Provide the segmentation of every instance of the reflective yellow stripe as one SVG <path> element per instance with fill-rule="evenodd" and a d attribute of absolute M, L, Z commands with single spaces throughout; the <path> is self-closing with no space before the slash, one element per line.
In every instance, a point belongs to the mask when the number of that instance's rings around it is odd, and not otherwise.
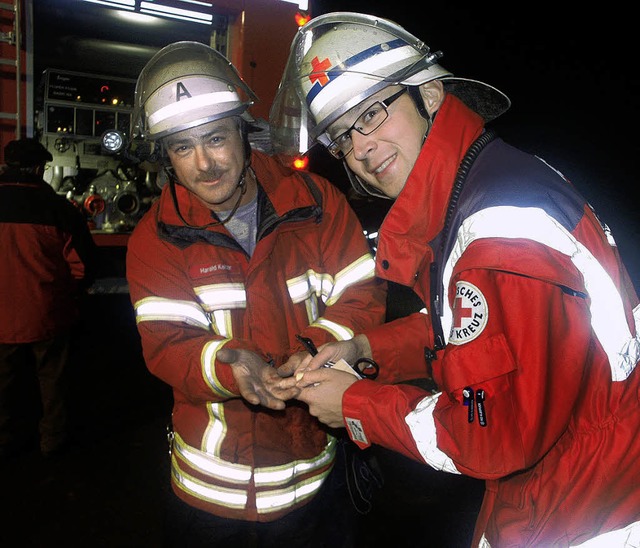
<path fill-rule="evenodd" d="M 205 344 L 202 350 L 201 357 L 201 367 L 204 379 L 214 393 L 221 397 L 226 398 L 238 396 L 224 387 L 218 378 L 215 366 L 216 355 L 217 351 L 227 343 L 229 339 L 213 340 Z"/>
<path fill-rule="evenodd" d="M 203 435 L 203 447 L 207 453 L 219 456 L 222 443 L 226 436 L 228 430 L 226 420 L 224 414 L 224 405 L 220 403 L 208 403 L 207 408 L 209 418 L 209 422 Z"/>
<path fill-rule="evenodd" d="M 294 304 L 304 301 L 314 295 L 325 300 L 326 296 L 330 294 L 333 286 L 333 278 L 328 274 L 319 274 L 312 270 L 309 270 L 301 275 L 287 281 L 288 291 L 291 299 Z"/>
<path fill-rule="evenodd" d="M 214 331 L 221 336 L 231 338 L 233 335 L 232 329 L 231 310 L 236 309 L 246 309 L 246 290 L 243 283 L 222 283 L 196 287 L 195 286 L 194 290 L 203 307 L 211 316 Z"/>
<path fill-rule="evenodd" d="M 248 489 L 252 476 L 257 488 L 266 486 L 274 488 L 259 491 L 256 496 L 256 508 L 259 513 L 266 514 L 294 506 L 320 489 L 331 468 L 319 472 L 335 458 L 337 441 L 333 436 L 328 436 L 328 444 L 318 456 L 314 458 L 296 461 L 275 467 L 260 467 L 253 469 L 247 465 L 241 465 L 226 461 L 219 457 L 192 447 L 185 443 L 179 434 L 175 432 L 172 457 L 172 475 L 176 484 L 186 492 L 197 498 L 229 508 L 240 509 L 246 507 L 248 500 Z M 214 479 L 238 485 L 238 489 L 214 486 L 187 473 L 181 467 L 181 459 L 199 472 Z M 296 478 L 317 471 L 315 475 L 292 485 L 286 485 Z"/>
<path fill-rule="evenodd" d="M 266 514 L 288 508 L 309 497 L 318 492 L 330 471 L 330 468 L 319 476 L 282 490 L 264 491 L 258 492 L 256 496 L 256 505 L 258 513 L 262 514 Z"/>
<path fill-rule="evenodd" d="M 222 283 L 196 287 L 195 286 L 194 291 L 203 305 L 204 309 L 210 312 L 214 310 L 225 309 L 233 309 L 246 308 L 246 292 L 244 284 L 240 283 Z"/>
<path fill-rule="evenodd" d="M 300 303 L 314 294 L 328 305 L 334 304 L 346 290 L 350 286 L 375 277 L 375 262 L 371 254 L 367 253 L 337 273 L 335 277 L 327 273 L 318 273 L 310 269 L 301 275 L 297 277 L 287 281 L 288 291 L 293 303 Z"/>
<path fill-rule="evenodd" d="M 295 478 L 325 466 L 335 458 L 337 444 L 337 440 L 332 436 L 328 436 L 328 443 L 324 450 L 318 455 L 310 459 L 296 461 L 274 467 L 257 467 L 254 472 L 254 481 L 257 487 L 270 485 L 272 486 L 285 484 Z"/>
<path fill-rule="evenodd" d="M 375 277 L 375 262 L 372 255 L 368 254 L 363 256 L 339 272 L 335 277 L 335 283 L 332 292 L 326 301 L 327 306 L 333 305 L 350 286 Z"/>
<path fill-rule="evenodd" d="M 233 334 L 231 314 L 231 310 L 217 310 L 212 313 L 212 321 L 214 330 L 218 335 L 229 338 L 232 338 Z"/>
<path fill-rule="evenodd" d="M 175 432 L 174 445 L 174 450 L 180 455 L 183 460 L 202 473 L 227 482 L 242 484 L 247 484 L 253 475 L 256 487 L 279 486 L 289 483 L 296 478 L 324 467 L 334 459 L 336 454 L 337 440 L 332 436 L 328 436 L 328 442 L 324 449 L 316 456 L 310 459 L 298 460 L 272 467 L 257 467 L 253 469 L 248 465 L 240 465 L 236 463 L 226 461 L 216 455 L 195 448 L 186 444 L 179 434 Z M 219 454 L 219 443 L 216 448 Z"/>
<path fill-rule="evenodd" d="M 217 456 L 200 450 L 186 444 L 179 434 L 176 431 L 173 446 L 174 452 L 176 453 L 193 468 L 206 475 L 226 482 L 247 485 L 251 479 L 252 473 L 251 467 L 247 465 L 241 465 L 226 461 Z"/>
<path fill-rule="evenodd" d="M 202 308 L 195 302 L 175 300 L 157 297 L 147 297 L 135 303 L 134 308 L 136 316 L 136 324 L 145 321 L 176 321 L 210 330 L 211 326 L 209 318 Z"/>
<path fill-rule="evenodd" d="M 322 317 L 309 325 L 316 327 L 324 329 L 332 334 L 336 340 L 349 340 L 353 338 L 354 334 L 352 330 L 346 326 L 337 323 L 326 319 Z"/>
<path fill-rule="evenodd" d="M 186 473 L 180 469 L 178 461 L 174 453 L 172 457 L 172 463 L 171 472 L 175 483 L 180 489 L 201 500 L 234 509 L 242 509 L 246 507 L 248 495 L 246 490 L 238 489 L 232 489 L 224 487 L 213 486 Z"/>
<path fill-rule="evenodd" d="M 287 281 L 287 286 L 290 297 L 294 304 L 304 302 L 306 307 L 308 320 L 310 324 L 317 321 L 320 315 L 317 299 L 321 299 L 328 306 L 334 305 L 349 287 L 365 280 L 375 278 L 375 262 L 371 254 L 367 253 L 336 274 L 335 278 L 327 273 L 318 273 L 310 269 L 301 275 Z"/>

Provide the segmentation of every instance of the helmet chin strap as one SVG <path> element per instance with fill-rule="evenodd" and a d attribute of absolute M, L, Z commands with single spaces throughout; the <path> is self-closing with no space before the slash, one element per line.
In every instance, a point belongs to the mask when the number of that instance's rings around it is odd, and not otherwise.
<path fill-rule="evenodd" d="M 434 112 L 433 116 L 429 116 L 428 113 L 425 118 L 426 122 L 426 127 L 422 141 L 422 146 L 423 146 L 432 127 L 434 122 L 437 112 L 438 111 Z"/>
<path fill-rule="evenodd" d="M 250 160 L 246 159 L 244 167 L 236 185 L 236 190 L 240 190 L 238 197 L 229 215 L 224 219 L 213 221 L 204 225 L 192 225 L 184 218 L 179 208 L 175 186 L 178 182 L 173 171 L 168 169 L 166 165 L 163 167 L 168 177 L 172 199 L 176 213 L 184 224 L 189 228 L 202 229 L 214 226 L 223 225 L 231 219 L 240 205 L 241 201 L 247 190 L 246 177 L 248 170 L 251 176 L 255 178 L 255 174 L 253 170 L 250 166 Z"/>

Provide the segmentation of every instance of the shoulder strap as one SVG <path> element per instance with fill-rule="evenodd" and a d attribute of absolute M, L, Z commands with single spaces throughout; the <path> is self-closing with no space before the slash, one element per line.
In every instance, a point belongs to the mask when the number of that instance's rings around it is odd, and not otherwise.
<path fill-rule="evenodd" d="M 302 177 L 313 196 L 316 203 L 322 211 L 323 203 L 323 198 L 321 193 L 313 179 L 310 174 L 304 171 L 299 171 L 299 173 Z"/>

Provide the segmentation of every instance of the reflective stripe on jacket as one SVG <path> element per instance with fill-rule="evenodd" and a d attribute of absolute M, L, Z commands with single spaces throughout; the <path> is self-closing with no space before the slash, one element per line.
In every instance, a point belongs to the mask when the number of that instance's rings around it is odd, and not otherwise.
<path fill-rule="evenodd" d="M 175 431 L 172 459 L 172 482 L 175 492 L 188 503 L 209 512 L 229 518 L 271 522 L 303 504 L 318 491 L 333 464 L 336 451 L 335 440 L 303 406 L 292 401 L 283 413 L 253 407 L 241 399 L 229 365 L 216 360 L 216 352 L 224 346 L 251 349 L 280 366 L 294 352 L 303 350 L 294 335 L 303 334 L 318 344 L 347 338 L 384 320 L 386 291 L 384 283 L 374 278 L 374 264 L 360 224 L 343 195 L 325 179 L 312 175 L 308 185 L 300 174 L 253 150 L 252 163 L 260 186 L 258 199 L 259 219 L 257 246 L 250 258 L 221 225 L 200 230 L 186 227 L 176 215 L 168 187 L 137 226 L 128 244 L 127 275 L 146 362 L 151 372 L 174 388 L 173 424 Z M 181 186 L 175 187 L 182 212 L 190 224 L 201 225 L 211 221 L 211 213 Z"/>

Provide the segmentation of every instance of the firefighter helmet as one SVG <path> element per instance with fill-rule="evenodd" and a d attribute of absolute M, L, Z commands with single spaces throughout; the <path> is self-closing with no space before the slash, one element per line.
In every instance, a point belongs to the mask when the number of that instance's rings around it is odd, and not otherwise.
<path fill-rule="evenodd" d="M 202 43 L 191 41 L 180 41 L 164 47 L 153 56 L 141 71 L 136 84 L 134 110 L 132 118 L 132 135 L 155 140 L 177 132 L 223 118 L 238 115 L 250 122 L 254 121 L 247 110 L 258 98 L 247 85 L 227 58 L 217 51 Z"/>
<path fill-rule="evenodd" d="M 327 146 L 331 140 L 326 132 L 328 127 L 347 111 L 386 87 L 393 85 L 417 86 L 435 79 L 442 80 L 447 91 L 457 95 L 488 121 L 498 116 L 509 108 L 509 99 L 500 91 L 482 82 L 455 77 L 438 63 L 442 52 L 433 52 L 420 40 L 392 21 L 369 15 L 346 12 L 337 12 L 319 16 L 300 28 L 292 44 L 288 61 L 270 113 L 273 142 L 277 152 L 291 155 L 304 153 L 318 141 Z"/>

